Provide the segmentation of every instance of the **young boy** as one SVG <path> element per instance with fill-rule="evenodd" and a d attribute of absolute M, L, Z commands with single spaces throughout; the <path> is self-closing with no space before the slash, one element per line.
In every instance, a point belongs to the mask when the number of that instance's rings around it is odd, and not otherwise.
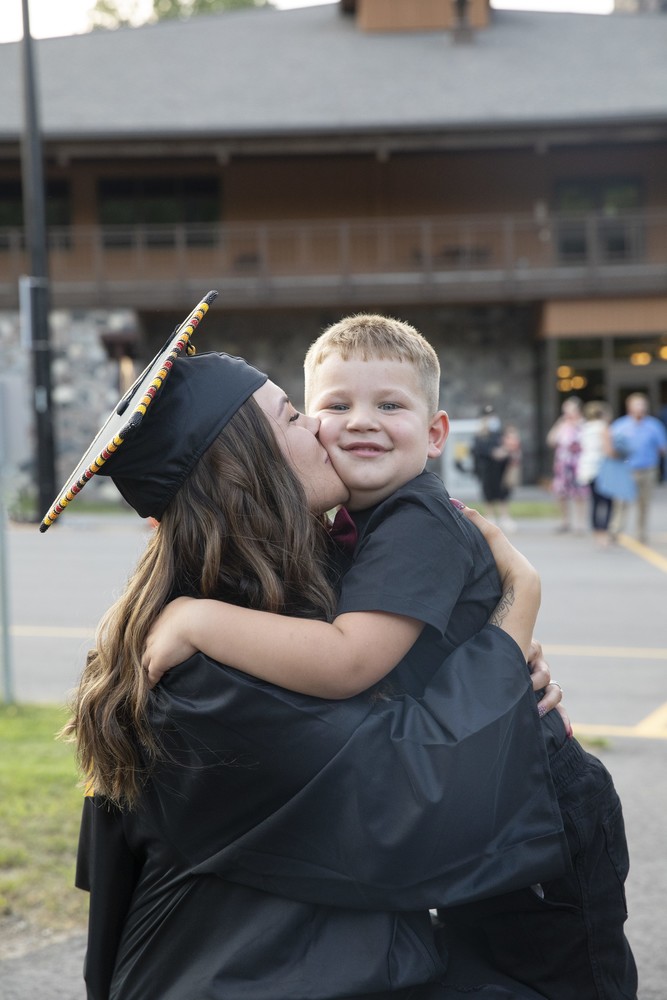
<path fill-rule="evenodd" d="M 332 624 L 264 615 L 210 601 L 177 601 L 170 608 L 147 648 L 151 679 L 200 648 L 207 655 L 282 686 L 321 697 L 349 697 L 385 679 L 389 687 L 419 696 L 437 664 L 487 623 L 502 594 L 491 552 L 478 531 L 452 504 L 439 478 L 423 470 L 428 459 L 440 456 L 449 429 L 446 413 L 438 409 L 439 365 L 435 351 L 410 325 L 383 317 L 357 315 L 330 327 L 310 348 L 305 361 L 307 410 L 320 419 L 320 439 L 351 496 L 348 502 L 358 533 L 354 562 L 343 577 L 337 618 Z M 439 913 L 453 950 L 468 943 L 485 950 L 495 965 L 555 1000 L 625 1000 L 636 996 L 636 972 L 622 926 L 626 916 L 623 884 L 627 871 L 627 855 L 620 804 L 607 770 L 568 736 L 558 713 L 550 713 L 542 719 L 551 771 L 572 853 L 573 872 L 559 880 Z M 524 615 L 511 633 L 526 657 L 539 602 L 539 588 L 533 588 L 536 600 L 526 602 Z"/>

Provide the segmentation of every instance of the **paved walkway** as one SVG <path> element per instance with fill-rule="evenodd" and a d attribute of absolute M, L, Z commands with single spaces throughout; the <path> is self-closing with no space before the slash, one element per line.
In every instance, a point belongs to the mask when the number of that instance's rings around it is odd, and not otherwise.
<path fill-rule="evenodd" d="M 85 934 L 81 933 L 70 937 L 63 941 L 23 954 L 18 957 L 0 962 L 0 1000 L 85 1000 L 86 994 L 82 977 L 82 971 L 85 952 Z M 159 998 L 146 998 L 146 1000 L 159 1000 Z"/>

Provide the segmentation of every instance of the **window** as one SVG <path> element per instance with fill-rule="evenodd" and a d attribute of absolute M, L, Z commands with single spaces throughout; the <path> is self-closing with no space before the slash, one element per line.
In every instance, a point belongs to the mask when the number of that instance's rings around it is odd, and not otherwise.
<path fill-rule="evenodd" d="M 563 263 L 580 263 L 596 261 L 610 263 L 639 259 L 642 253 L 643 227 L 639 212 L 641 205 L 641 183 L 634 178 L 596 179 L 576 179 L 559 182 L 556 187 L 554 208 L 560 217 L 557 227 L 557 246 L 559 260 Z"/>
<path fill-rule="evenodd" d="M 556 369 L 556 385 L 560 398 L 564 398 L 570 395 L 576 395 L 584 401 L 595 399 L 604 399 L 606 395 L 604 368 L 599 367 L 579 366 L 575 364 L 570 365 L 562 364 Z"/>
<path fill-rule="evenodd" d="M 599 337 L 576 337 L 578 338 L 560 339 L 557 342 L 557 356 L 559 361 L 601 361 L 603 357 L 603 338 Z"/>
<path fill-rule="evenodd" d="M 133 231 L 138 225 L 145 228 L 145 242 L 150 246 L 173 246 L 175 238 L 174 226 L 185 226 L 186 241 L 188 245 L 209 245 L 213 240 L 211 224 L 218 223 L 220 211 L 220 194 L 218 178 L 210 177 L 132 177 L 100 180 L 98 188 L 99 218 L 102 225 L 109 228 L 104 235 L 105 246 L 127 247 L 134 241 Z"/>
<path fill-rule="evenodd" d="M 629 363 L 637 367 L 648 366 L 657 360 L 661 363 L 667 362 L 667 339 L 649 335 L 641 337 L 616 337 L 613 342 L 613 356 L 615 360 Z"/>
<path fill-rule="evenodd" d="M 23 228 L 23 212 L 21 190 L 21 185 L 20 181 L 13 182 L 9 181 L 0 183 L 0 229 L 9 228 Z"/>
<path fill-rule="evenodd" d="M 23 213 L 22 184 L 20 180 L 0 182 L 0 249 L 7 249 L 10 245 L 10 229 L 20 230 L 19 244 L 22 248 L 25 244 L 23 233 L 24 224 Z M 59 227 L 64 229 L 70 225 L 70 196 L 69 183 L 65 181 L 47 181 L 45 187 L 45 211 L 47 228 Z M 63 245 L 62 237 L 58 242 L 59 247 Z M 54 238 L 49 233 L 49 243 Z M 68 245 L 68 236 L 65 241 Z"/>

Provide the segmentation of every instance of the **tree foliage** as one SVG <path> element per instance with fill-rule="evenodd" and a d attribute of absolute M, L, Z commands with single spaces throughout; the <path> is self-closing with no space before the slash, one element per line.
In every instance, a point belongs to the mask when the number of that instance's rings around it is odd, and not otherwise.
<path fill-rule="evenodd" d="M 270 0 L 97 0 L 89 15 L 91 27 L 111 29 L 119 27 L 133 26 L 168 19 L 185 19 L 196 15 L 236 9 L 271 6 Z"/>

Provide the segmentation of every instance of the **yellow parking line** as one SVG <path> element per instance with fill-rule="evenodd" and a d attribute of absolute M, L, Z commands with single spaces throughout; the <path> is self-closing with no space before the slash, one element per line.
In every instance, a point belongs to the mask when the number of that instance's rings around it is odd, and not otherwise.
<path fill-rule="evenodd" d="M 613 737 L 667 740 L 667 720 L 662 720 L 661 724 L 648 726 L 648 721 L 654 717 L 650 715 L 647 719 L 635 726 L 627 726 L 577 723 L 573 722 L 574 735 L 579 739 Z"/>
<path fill-rule="evenodd" d="M 584 739 L 587 737 L 606 737 L 610 736 L 633 737 L 641 736 L 642 734 L 636 731 L 637 727 L 629 726 L 577 723 L 572 723 L 575 737 Z"/>
<path fill-rule="evenodd" d="M 667 738 L 667 703 L 665 703 L 644 719 L 635 727 L 638 734 L 654 736 L 658 734 L 662 738 Z"/>
<path fill-rule="evenodd" d="M 633 726 L 624 726 L 597 724 L 583 724 L 573 723 L 575 735 L 583 737 L 596 737 L 615 736 L 652 739 L 667 739 L 667 701 L 650 714 Z"/>
<path fill-rule="evenodd" d="M 618 537 L 619 544 L 630 551 L 636 554 L 662 571 L 667 573 L 667 559 L 646 545 L 624 534 L 620 534 Z"/>
<path fill-rule="evenodd" d="M 632 659 L 645 659 L 662 660 L 667 659 L 667 648 L 635 647 L 584 646 L 543 643 L 543 648 L 545 655 L 562 655 L 566 656 Z"/>
<path fill-rule="evenodd" d="M 584 738 L 621 737 L 651 739 L 667 739 L 667 702 L 637 724 L 633 726 L 573 723 L 576 737 Z M 667 659 L 667 649 L 659 648 L 589 647 L 581 646 L 549 645 L 544 647 L 545 653 L 581 657 L 622 658 Z M 94 635 L 94 629 L 81 627 L 31 626 L 10 626 L 10 633 L 13 637 L 32 638 L 91 639 Z"/>
<path fill-rule="evenodd" d="M 41 626 L 24 626 L 16 625 L 10 627 L 9 631 L 12 636 L 20 638 L 92 638 L 95 632 L 95 628 L 75 627 Z"/>

